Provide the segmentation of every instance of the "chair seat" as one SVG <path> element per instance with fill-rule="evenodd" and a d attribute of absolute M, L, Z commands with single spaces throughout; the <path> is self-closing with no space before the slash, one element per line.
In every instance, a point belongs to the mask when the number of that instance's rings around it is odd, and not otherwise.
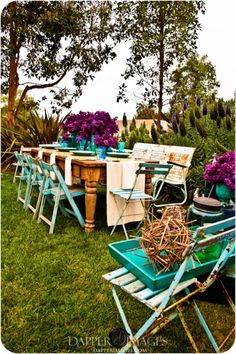
<path fill-rule="evenodd" d="M 70 194 L 74 196 L 73 197 L 84 195 L 84 189 L 80 188 L 69 188 Z M 56 187 L 54 188 L 50 188 L 44 191 L 43 194 L 46 195 L 50 194 L 55 195 L 59 194 L 58 193 L 58 188 Z M 65 197 L 66 199 L 66 194 L 64 190 L 61 190 L 60 195 L 61 197 Z"/>
<path fill-rule="evenodd" d="M 124 199 L 128 200 L 136 200 L 145 199 L 152 200 L 152 197 L 148 194 L 144 193 L 143 191 L 139 190 L 136 189 L 132 191 L 131 189 L 122 189 L 120 190 L 112 190 L 111 193 L 114 193 L 112 194 L 117 195 Z M 132 194 L 130 197 L 130 193 L 132 192 Z"/>

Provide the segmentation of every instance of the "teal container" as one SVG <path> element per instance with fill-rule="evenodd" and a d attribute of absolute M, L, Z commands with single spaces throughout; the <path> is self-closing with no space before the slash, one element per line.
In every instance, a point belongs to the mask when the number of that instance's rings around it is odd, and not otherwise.
<path fill-rule="evenodd" d="M 176 269 L 177 265 L 173 266 L 170 270 L 157 274 L 143 250 L 140 247 L 139 239 L 130 239 L 109 244 L 108 246 L 111 256 L 118 261 L 121 265 L 125 266 L 128 270 L 136 276 L 148 287 L 152 290 L 159 290 L 168 287 L 171 283 L 176 273 Z M 182 280 L 186 280 L 205 274 L 210 273 L 217 261 L 216 259 L 210 260 L 206 260 L 202 265 L 194 258 L 192 263 L 190 260 L 187 267 L 189 269 L 184 274 Z M 234 254 L 227 262 L 234 262 Z M 158 264 L 158 271 L 162 269 L 160 267 Z"/>

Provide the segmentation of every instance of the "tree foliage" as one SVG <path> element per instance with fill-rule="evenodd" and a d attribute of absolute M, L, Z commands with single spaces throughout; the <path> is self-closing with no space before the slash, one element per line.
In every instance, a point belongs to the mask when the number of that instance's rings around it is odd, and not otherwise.
<path fill-rule="evenodd" d="M 180 63 L 177 67 L 172 73 L 171 78 L 172 95 L 170 100 L 172 106 L 177 104 L 183 101 L 186 96 L 189 101 L 194 101 L 195 97 L 198 95 L 206 99 L 213 95 L 211 94 L 216 94 L 216 88 L 219 87 L 219 83 L 216 78 L 216 74 L 215 69 L 211 62 L 207 59 L 207 55 L 199 56 L 193 55 L 185 61 L 182 65 Z"/>
<path fill-rule="evenodd" d="M 112 41 L 108 42 L 109 37 L 113 30 L 112 17 L 112 2 L 80 1 L 30 1 L 20 2 L 12 1 L 3 9 L 1 18 L 3 35 L 2 42 L 2 92 L 8 94 L 8 112 L 7 116 L 9 124 L 14 125 L 16 116 L 20 110 L 25 97 L 30 90 L 37 89 L 53 88 L 52 92 L 60 102 L 66 100 L 69 90 L 57 87 L 69 72 L 73 72 L 73 82 L 75 89 L 72 95 L 74 99 L 82 94 L 82 88 L 89 79 L 93 79 L 94 73 L 100 69 L 103 63 L 115 57 L 112 47 Z M 15 103 L 17 90 L 22 86 L 22 96 L 17 107 Z M 28 82 L 22 82 L 21 75 L 28 78 Z M 71 98 L 65 105 L 70 106 Z"/>
<path fill-rule="evenodd" d="M 158 108 L 160 118 L 164 102 L 165 94 L 171 94 L 170 76 L 176 61 L 180 63 L 194 53 L 196 49 L 197 34 L 200 27 L 198 16 L 199 11 L 204 12 L 204 3 L 201 1 L 196 2 L 174 1 L 144 1 L 132 2 L 119 2 L 118 11 L 119 25 L 127 38 L 132 40 L 130 49 L 131 55 L 127 61 L 127 67 L 124 76 L 125 80 L 135 77 L 141 90 L 141 94 L 145 103 Z M 123 99 L 127 100 L 126 93 L 127 86 L 124 82 L 120 87 L 119 94 L 117 100 Z"/>

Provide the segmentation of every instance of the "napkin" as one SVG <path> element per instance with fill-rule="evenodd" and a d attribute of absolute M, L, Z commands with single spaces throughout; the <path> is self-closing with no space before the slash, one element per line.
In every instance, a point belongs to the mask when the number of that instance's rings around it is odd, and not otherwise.
<path fill-rule="evenodd" d="M 66 157 L 65 160 L 65 183 L 70 186 L 72 185 L 72 172 L 71 165 L 72 157 Z"/>
<path fill-rule="evenodd" d="M 136 175 L 135 173 L 138 168 L 138 163 L 134 161 L 130 161 L 128 162 L 122 163 L 122 189 L 130 189 L 134 186 L 133 185 Z"/>
<path fill-rule="evenodd" d="M 43 150 L 41 149 L 40 148 L 38 152 L 38 156 L 41 160 L 43 157 Z"/>
<path fill-rule="evenodd" d="M 52 165 L 56 163 L 56 154 L 54 153 L 53 152 L 50 156 L 50 165 Z M 56 180 L 56 177 L 54 172 L 50 172 L 50 175 L 53 180 Z"/>

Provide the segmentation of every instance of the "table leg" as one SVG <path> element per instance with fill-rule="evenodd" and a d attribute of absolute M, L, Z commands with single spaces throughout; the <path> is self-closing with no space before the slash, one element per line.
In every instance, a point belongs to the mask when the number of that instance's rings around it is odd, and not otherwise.
<path fill-rule="evenodd" d="M 85 212 L 86 216 L 85 223 L 85 232 L 88 233 L 93 232 L 95 227 L 95 215 L 97 196 L 97 182 L 95 181 L 86 181 L 85 184 Z"/>

